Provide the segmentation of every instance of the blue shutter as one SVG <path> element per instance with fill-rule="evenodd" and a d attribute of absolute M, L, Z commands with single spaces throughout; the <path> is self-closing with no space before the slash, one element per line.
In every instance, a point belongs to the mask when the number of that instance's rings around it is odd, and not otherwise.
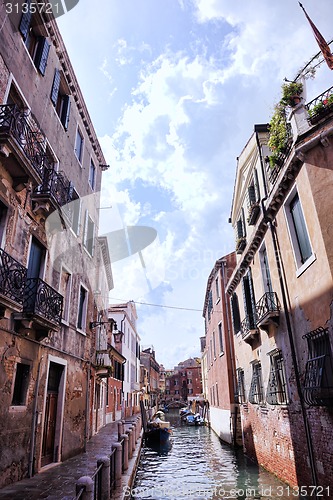
<path fill-rule="evenodd" d="M 51 94 L 51 100 L 54 105 L 56 105 L 58 97 L 60 85 L 60 72 L 57 68 L 55 71 L 55 73 L 52 87 Z"/>
<path fill-rule="evenodd" d="M 70 110 L 71 104 L 70 97 L 69 95 L 65 95 L 64 97 L 63 95 L 63 103 L 61 115 L 61 121 L 66 131 L 68 128 L 69 118 L 70 114 Z"/>
<path fill-rule="evenodd" d="M 19 30 L 23 37 L 24 41 L 26 40 L 29 32 L 32 16 L 32 13 L 30 7 L 30 0 L 29 0 L 25 3 L 28 5 L 27 12 L 23 13 L 21 19 L 19 27 Z"/>
<path fill-rule="evenodd" d="M 38 44 L 35 59 L 35 64 L 39 72 L 40 72 L 44 77 L 47 64 L 48 54 L 49 56 L 50 45 L 46 39 L 45 37 L 39 36 L 37 42 Z"/>

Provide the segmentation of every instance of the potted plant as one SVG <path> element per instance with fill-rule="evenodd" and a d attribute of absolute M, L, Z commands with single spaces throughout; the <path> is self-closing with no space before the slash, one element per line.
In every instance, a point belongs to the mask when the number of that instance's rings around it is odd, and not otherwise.
<path fill-rule="evenodd" d="M 301 95 L 303 91 L 303 84 L 299 82 L 287 82 L 289 83 L 284 83 L 282 86 L 282 96 L 280 102 L 282 105 L 287 106 L 293 107 L 297 105 L 300 101 L 301 99 Z"/>

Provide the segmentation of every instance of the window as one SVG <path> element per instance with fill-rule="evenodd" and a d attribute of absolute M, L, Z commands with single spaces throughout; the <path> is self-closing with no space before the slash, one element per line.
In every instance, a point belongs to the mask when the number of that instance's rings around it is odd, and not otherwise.
<path fill-rule="evenodd" d="M 216 394 L 217 406 L 219 406 L 219 400 L 218 385 L 216 381 Z"/>
<path fill-rule="evenodd" d="M 91 160 L 90 164 L 89 175 L 89 184 L 92 190 L 96 189 L 95 188 L 95 181 L 96 169 L 94 164 L 92 160 Z"/>
<path fill-rule="evenodd" d="M 241 325 L 239 307 L 238 297 L 236 293 L 233 293 L 231 297 L 231 304 L 232 316 L 233 324 L 234 334 L 236 334 L 240 331 L 241 327 Z"/>
<path fill-rule="evenodd" d="M 252 330 L 256 329 L 256 305 L 253 287 L 252 276 L 251 269 L 249 269 L 248 273 L 244 276 L 242 281 L 243 291 L 243 296 L 246 315 L 245 322 L 244 326 L 245 330 Z"/>
<path fill-rule="evenodd" d="M 220 294 L 219 283 L 218 276 L 215 280 L 216 297 L 216 301 L 217 300 L 220 298 Z"/>
<path fill-rule="evenodd" d="M 22 363 L 17 363 L 16 368 L 14 387 L 12 399 L 12 406 L 26 406 L 29 381 L 30 365 Z"/>
<path fill-rule="evenodd" d="M 187 379 L 187 384 L 192 384 L 192 379 Z"/>
<path fill-rule="evenodd" d="M 70 111 L 70 106 L 71 104 L 69 92 L 66 85 L 65 80 L 60 70 L 56 69 L 55 71 L 51 93 L 51 100 L 53 104 L 61 122 L 65 130 L 67 130 L 69 121 Z"/>
<path fill-rule="evenodd" d="M 275 350 L 271 353 L 269 353 L 270 357 L 270 373 L 266 397 L 267 402 L 272 405 L 278 405 L 287 403 L 287 396 L 286 381 L 283 358 L 281 351 Z"/>
<path fill-rule="evenodd" d="M 37 14 L 33 15 L 29 8 L 28 8 L 26 13 L 23 13 L 20 22 L 19 29 L 27 49 L 35 66 L 41 75 L 44 76 L 45 74 L 50 47 L 50 45 L 42 32 L 43 23 L 39 21 Z"/>
<path fill-rule="evenodd" d="M 4 238 L 6 225 L 7 217 L 7 212 L 8 210 L 6 205 L 4 205 L 0 200 L 0 247 L 2 247 Z"/>
<path fill-rule="evenodd" d="M 213 351 L 214 359 L 216 359 L 216 349 L 215 334 L 215 330 L 213 333 Z"/>
<path fill-rule="evenodd" d="M 93 255 L 94 241 L 94 223 L 89 214 L 87 209 L 86 211 L 85 223 L 84 230 L 84 234 L 83 243 L 85 247 L 90 255 Z M 133 349 L 133 343 L 132 345 L 132 352 L 136 352 Z"/>
<path fill-rule="evenodd" d="M 83 135 L 78 127 L 77 129 L 75 145 L 75 151 L 74 149 L 77 158 L 82 165 L 83 152 L 83 150 L 84 140 Z"/>
<path fill-rule="evenodd" d="M 88 303 L 88 292 L 82 285 L 80 286 L 79 297 L 78 311 L 77 324 L 77 328 L 84 331 L 86 326 L 87 307 Z"/>
<path fill-rule="evenodd" d="M 263 404 L 264 401 L 263 396 L 262 380 L 261 365 L 259 362 L 254 362 L 252 365 L 253 372 L 252 373 L 252 377 L 250 390 L 249 397 L 249 402 L 253 404 Z"/>
<path fill-rule="evenodd" d="M 222 324 L 221 321 L 218 325 L 218 332 L 219 340 L 220 354 L 223 354 L 224 350 L 223 343 L 223 335 L 222 328 Z"/>
<path fill-rule="evenodd" d="M 246 230 L 245 221 L 244 210 L 242 207 L 240 216 L 236 224 L 236 251 L 238 254 L 242 253 L 246 245 Z"/>
<path fill-rule="evenodd" d="M 63 321 L 68 322 L 69 320 L 70 301 L 71 291 L 72 275 L 64 269 L 62 269 L 61 274 L 60 285 L 60 289 L 59 291 L 64 298 L 63 311 Z"/>
<path fill-rule="evenodd" d="M 306 366 L 304 385 L 304 399 L 308 404 L 316 406 L 333 406 L 333 363 L 332 352 L 328 330 L 327 328 L 319 327 L 319 328 L 304 335 L 303 338 L 306 338 L 308 345 L 308 359 Z"/>
<path fill-rule="evenodd" d="M 238 368 L 240 369 L 237 369 L 237 389 L 238 401 L 240 404 L 244 404 L 246 402 L 245 385 L 244 371 L 242 368 Z"/>
<path fill-rule="evenodd" d="M 301 268 L 313 255 L 310 241 L 302 208 L 298 193 L 294 189 L 285 206 L 285 212 L 292 246 L 297 268 Z"/>
<path fill-rule="evenodd" d="M 209 291 L 208 304 L 208 320 L 210 320 L 212 309 L 213 311 L 213 305 L 212 290 Z"/>

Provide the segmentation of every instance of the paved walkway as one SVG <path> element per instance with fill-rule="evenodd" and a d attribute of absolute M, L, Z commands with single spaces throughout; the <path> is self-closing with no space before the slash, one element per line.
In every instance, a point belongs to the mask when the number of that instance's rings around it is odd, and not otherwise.
<path fill-rule="evenodd" d="M 110 455 L 112 444 L 118 441 L 118 426 L 117 422 L 112 422 L 104 427 L 94 436 L 87 442 L 87 451 L 63 462 L 45 469 L 31 478 L 24 479 L 18 482 L 0 489 L 0 499 L 21 500 L 34 500 L 38 499 L 59 500 L 72 500 L 75 496 L 75 486 L 78 479 L 83 476 L 92 476 L 96 469 L 97 465 L 97 456 L 104 455 Z M 126 419 L 128 421 L 134 421 L 136 417 Z"/>

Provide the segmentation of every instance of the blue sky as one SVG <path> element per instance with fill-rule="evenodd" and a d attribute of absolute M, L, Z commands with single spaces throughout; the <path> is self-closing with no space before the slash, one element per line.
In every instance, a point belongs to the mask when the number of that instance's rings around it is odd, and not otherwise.
<path fill-rule="evenodd" d="M 216 260 L 234 249 L 234 234 L 228 222 L 232 199 L 236 159 L 253 131 L 254 123 L 268 123 L 284 78 L 293 79 L 299 70 L 318 50 L 310 28 L 296 0 L 171 0 L 102 0 L 97 3 L 81 0 L 77 7 L 57 20 L 110 169 L 103 174 L 102 206 L 113 208 L 102 210 L 100 232 L 106 233 L 129 226 L 142 225 L 153 227 L 157 232 L 156 241 L 142 251 L 142 259 L 136 254 L 113 265 L 115 287 L 110 294 L 112 304 L 132 299 L 137 302 L 138 330 L 144 346 L 154 345 L 158 362 L 170 368 L 189 357 L 200 355 L 199 337 L 204 335 L 202 312 L 207 278 Z M 326 39 L 331 40 L 330 0 L 304 0 L 303 5 Z M 315 80 L 308 80 L 309 99 L 332 85 L 332 72 L 321 66 Z M 157 304 L 165 307 L 141 306 L 139 302 Z"/>

